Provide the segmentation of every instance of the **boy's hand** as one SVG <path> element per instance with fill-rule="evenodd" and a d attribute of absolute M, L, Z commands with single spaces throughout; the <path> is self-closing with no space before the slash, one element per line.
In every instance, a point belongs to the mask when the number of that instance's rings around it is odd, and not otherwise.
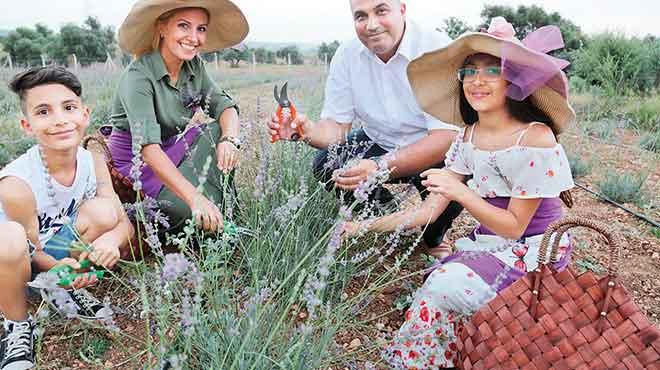
<path fill-rule="evenodd" d="M 96 275 L 82 274 L 73 281 L 70 287 L 76 289 L 81 289 L 94 284 L 98 281 Z M 67 257 L 60 260 L 58 260 L 57 264 L 53 268 L 60 266 L 67 265 L 77 271 L 81 268 L 80 262 L 72 258 Z"/>
<path fill-rule="evenodd" d="M 120 259 L 120 251 L 118 246 L 114 243 L 105 240 L 103 235 L 92 244 L 92 251 L 83 251 L 78 258 L 78 261 L 82 261 L 88 258 L 95 266 L 101 266 L 107 269 L 112 269 Z"/>

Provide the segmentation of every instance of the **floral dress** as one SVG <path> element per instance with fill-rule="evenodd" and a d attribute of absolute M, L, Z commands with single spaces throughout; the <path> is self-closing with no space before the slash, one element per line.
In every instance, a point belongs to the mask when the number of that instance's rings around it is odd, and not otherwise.
<path fill-rule="evenodd" d="M 483 226 L 479 226 L 467 237 L 457 240 L 455 244 L 457 252 L 441 261 L 435 266 L 423 285 L 416 293 L 412 304 L 405 314 L 405 321 L 393 340 L 383 351 L 383 359 L 396 369 L 437 369 L 455 366 L 458 362 L 457 335 L 463 321 L 496 296 L 498 292 L 510 285 L 537 266 L 538 250 L 544 231 L 550 223 L 561 217 L 562 207 L 559 198 L 560 193 L 574 186 L 567 157 L 562 146 L 558 144 L 551 148 L 526 147 L 519 144 L 527 129 L 522 132 L 514 146 L 499 151 L 487 151 L 476 148 L 472 142 L 472 133 L 466 142 L 463 129 L 447 153 L 446 168 L 457 173 L 472 177 L 467 185 L 493 206 L 506 209 L 511 198 L 530 199 L 543 199 L 521 240 L 511 240 L 498 236 Z M 572 248 L 570 237 L 565 234 L 561 241 L 555 267 L 561 270 L 567 266 Z"/>

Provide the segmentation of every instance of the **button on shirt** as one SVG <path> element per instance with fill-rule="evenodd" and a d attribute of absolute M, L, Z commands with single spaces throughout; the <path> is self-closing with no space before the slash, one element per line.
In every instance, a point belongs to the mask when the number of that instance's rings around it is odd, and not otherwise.
<path fill-rule="evenodd" d="M 446 34 L 433 30 L 423 30 L 416 24 L 408 19 L 402 40 L 395 55 L 386 64 L 357 39 L 341 44 L 332 60 L 326 85 L 324 106 L 320 117 L 347 124 L 361 122 L 365 132 L 376 144 L 389 151 L 417 142 L 428 134 L 428 130 L 439 129 L 459 130 L 456 126 L 442 122 L 424 112 L 418 105 L 407 77 L 407 67 L 410 62 L 423 54 L 446 46 L 451 40 Z"/>
<path fill-rule="evenodd" d="M 113 106 L 113 112 L 110 118 L 114 127 L 124 131 L 130 131 L 134 139 L 143 145 L 156 143 L 160 144 L 169 138 L 182 132 L 185 128 L 193 114 L 192 104 L 187 104 L 194 97 L 200 98 L 199 106 L 208 110 L 209 116 L 217 119 L 226 108 L 233 107 L 237 108 L 235 103 L 225 91 L 218 88 L 209 75 L 201 58 L 197 57 L 183 63 L 175 86 L 171 85 L 169 75 L 160 52 L 156 50 L 144 55 L 131 63 L 121 77 Z"/>

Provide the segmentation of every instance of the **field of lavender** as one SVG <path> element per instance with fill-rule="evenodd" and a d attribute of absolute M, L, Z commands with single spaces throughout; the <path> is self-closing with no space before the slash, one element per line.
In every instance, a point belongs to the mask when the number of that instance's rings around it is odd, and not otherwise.
<path fill-rule="evenodd" d="M 237 175 L 238 207 L 229 207 L 224 216 L 238 226 L 237 233 L 217 238 L 202 237 L 191 225 L 178 235 L 170 235 L 164 241 L 148 237 L 148 256 L 121 263 L 119 269 L 92 291 L 98 298 L 105 298 L 114 311 L 114 319 L 101 324 L 62 318 L 36 299 L 33 304 L 45 333 L 39 346 L 39 368 L 150 369 L 369 369 L 383 368 L 377 359 L 383 341 L 397 328 L 407 301 L 421 280 L 428 258 L 415 250 L 420 233 L 398 230 L 389 235 L 367 235 L 355 240 L 341 241 L 338 227 L 346 218 L 367 216 L 338 206 L 336 200 L 311 176 L 310 165 L 315 151 L 299 143 L 269 144 L 264 119 L 274 110 L 273 85 L 289 81 L 290 96 L 297 106 L 310 117 L 317 118 L 321 110 L 325 72 L 324 66 L 261 66 L 234 69 L 209 67 L 216 80 L 240 103 L 245 149 Z M 621 202 L 657 220 L 660 213 L 658 154 L 655 150 L 639 148 L 624 131 L 610 130 L 621 141 L 604 143 L 594 132 L 606 122 L 594 119 L 594 123 L 570 130 L 564 143 L 585 185 L 597 187 L 607 165 L 616 176 L 626 173 L 646 173 L 636 192 L 644 198 Z M 637 261 L 622 275 L 631 280 L 629 286 L 658 324 L 660 320 L 660 280 L 652 274 L 660 268 L 660 231 L 631 216 L 615 214 L 612 223 L 626 232 L 626 241 L 647 246 L 642 250 L 632 248 L 626 252 Z M 17 99 L 6 89 L 6 83 L 16 70 L 0 70 L 0 167 L 34 144 L 19 131 L 19 109 Z M 119 71 L 107 70 L 101 66 L 82 69 L 77 72 L 83 82 L 84 99 L 93 111 L 90 132 L 107 121 Z M 585 233 L 586 248 L 578 248 L 575 265 L 592 269 L 602 268 L 601 243 Z M 147 201 L 127 207 L 152 229 L 159 221 L 156 207 Z M 577 196 L 581 212 L 614 212 L 614 208 L 585 193 Z M 461 216 L 451 238 L 463 236 L 475 222 L 467 215 Z M 405 206 L 418 202 L 417 193 L 400 189 L 400 205 Z M 577 102 L 583 118 L 588 116 L 595 102 L 586 98 Z M 615 151 L 608 145 L 622 145 L 635 148 Z M 644 134 L 657 136 L 657 129 Z"/>
<path fill-rule="evenodd" d="M 35 308 L 45 333 L 40 352 L 40 368 L 82 367 L 134 369 L 138 368 L 253 369 L 307 369 L 351 366 L 359 356 L 347 354 L 335 341 L 336 333 L 362 325 L 357 314 L 365 307 L 374 288 L 396 279 L 396 270 L 380 271 L 372 277 L 374 264 L 367 256 L 357 258 L 341 247 L 337 226 L 347 212 L 338 212 L 335 200 L 311 177 L 310 166 L 313 150 L 298 144 L 269 144 L 263 116 L 274 110 L 273 84 L 289 81 L 291 97 L 300 108 L 313 118 L 320 113 L 325 72 L 323 67 L 292 68 L 271 66 L 258 71 L 229 69 L 214 71 L 219 85 L 228 90 L 239 102 L 247 147 L 237 174 L 239 207 L 225 211 L 225 217 L 239 226 L 235 237 L 205 238 L 191 226 L 178 235 L 169 235 L 163 245 L 155 238 L 149 239 L 149 255 L 134 262 L 122 262 L 120 269 L 93 291 L 100 298 L 105 297 L 115 312 L 114 320 L 102 324 L 63 319 L 35 300 Z M 1 165 L 5 164 L 34 143 L 20 133 L 18 102 L 6 88 L 6 82 L 15 71 L 0 71 Z M 93 111 L 90 131 L 107 122 L 109 109 L 119 72 L 91 68 L 78 71 L 84 87 L 84 99 Z M 159 222 L 154 205 L 146 201 L 129 207 L 142 221 L 152 224 Z M 367 277 L 370 283 L 347 295 L 346 286 L 357 274 Z M 360 351 L 371 351 L 377 347 L 362 345 Z"/>

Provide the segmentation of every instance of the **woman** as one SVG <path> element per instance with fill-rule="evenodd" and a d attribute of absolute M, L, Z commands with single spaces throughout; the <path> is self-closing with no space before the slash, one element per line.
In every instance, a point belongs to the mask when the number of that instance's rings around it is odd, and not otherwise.
<path fill-rule="evenodd" d="M 468 317 L 502 290 L 536 267 L 541 239 L 547 226 L 562 216 L 562 200 L 570 206 L 569 190 L 574 185 L 565 151 L 555 137 L 576 119 L 567 99 L 568 87 L 562 68 L 568 64 L 544 53 L 563 46 L 558 27 L 544 27 L 531 34 L 522 42 L 516 39 L 513 27 L 500 16 L 493 20 L 488 31 L 463 35 L 443 49 L 425 55 L 409 64 L 408 75 L 414 92 L 424 110 L 445 122 L 466 124 L 447 153 L 446 169 L 425 171 L 423 183 L 431 193 L 419 209 L 406 211 L 363 224 L 349 224 L 346 230 L 350 233 L 362 227 L 380 231 L 393 229 L 401 223 L 418 226 L 436 218 L 451 200 L 460 203 L 480 224 L 469 236 L 455 241 L 457 252 L 439 261 L 415 296 L 404 323 L 384 353 L 385 360 L 395 369 L 427 369 L 450 368 L 457 365 L 457 333 L 464 317 Z M 571 250 L 570 239 L 566 234 L 560 242 L 560 249 L 555 268 L 562 269 L 567 265 Z M 466 186 L 464 179 L 472 177 Z"/>
<path fill-rule="evenodd" d="M 137 57 L 122 74 L 113 107 L 111 119 L 114 128 L 110 138 L 109 146 L 115 165 L 121 174 L 134 180 L 146 195 L 158 200 L 169 219 L 171 228 L 178 228 L 194 214 L 198 227 L 210 232 L 222 231 L 223 215 L 217 205 L 222 203 L 224 191 L 231 187 L 231 173 L 238 163 L 240 144 L 238 138 L 239 130 L 238 107 L 227 93 L 217 88 L 207 72 L 199 53 L 215 51 L 240 43 L 247 35 L 249 28 L 246 20 L 240 9 L 229 0 L 203 0 L 182 2 L 173 0 L 140 0 L 133 7 L 119 30 L 119 43 L 123 50 Z M 140 154 L 144 163 L 136 176 L 141 161 L 135 159 Z"/>

